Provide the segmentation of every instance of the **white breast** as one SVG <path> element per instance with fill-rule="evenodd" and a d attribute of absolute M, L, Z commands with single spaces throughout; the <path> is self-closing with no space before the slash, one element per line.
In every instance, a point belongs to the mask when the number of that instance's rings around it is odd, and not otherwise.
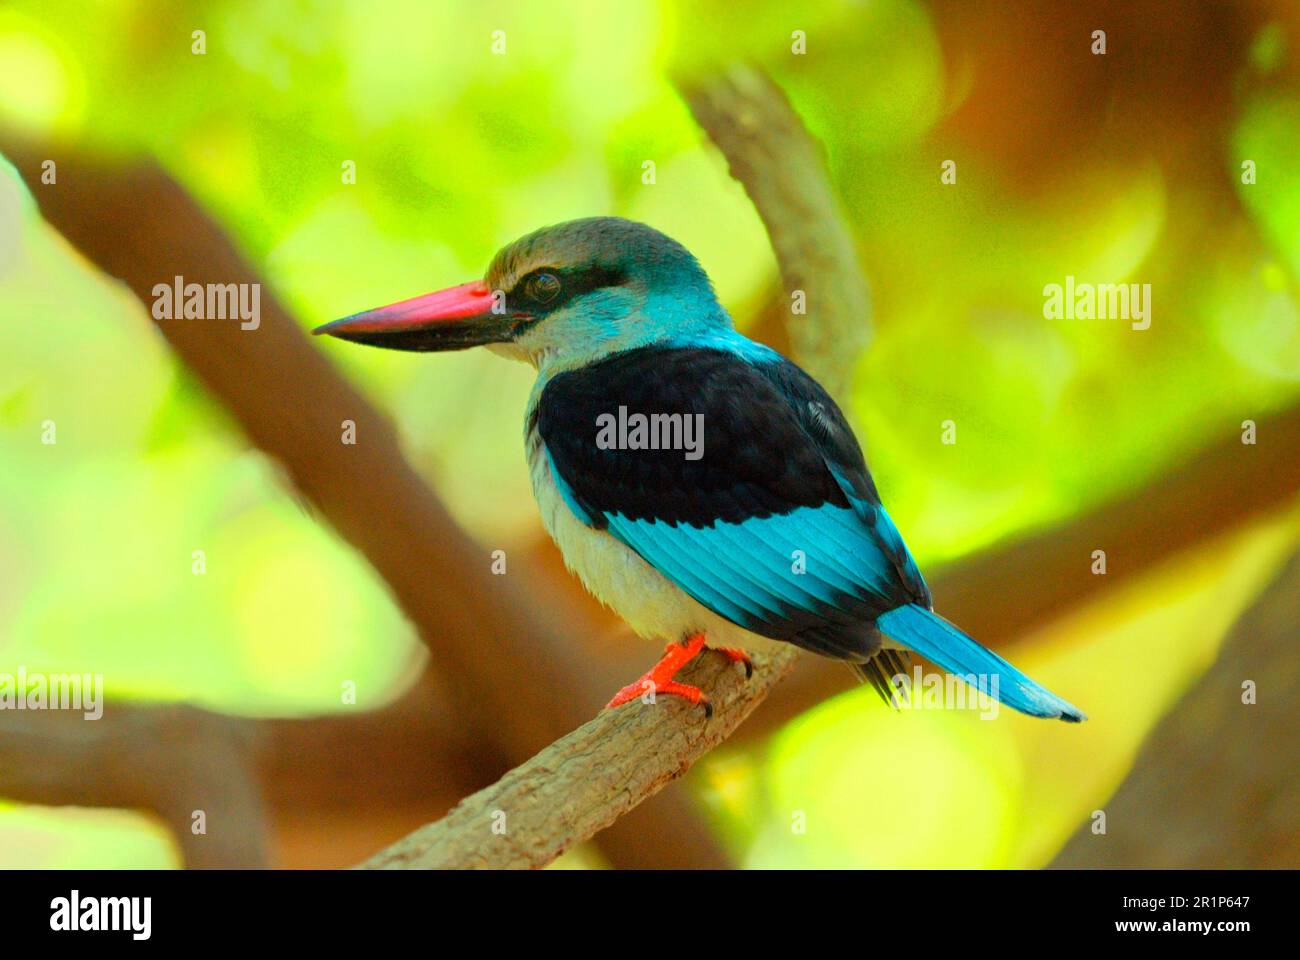
<path fill-rule="evenodd" d="M 593 529 L 580 521 L 565 502 L 557 486 L 540 437 L 534 429 L 525 439 L 533 488 L 545 528 L 560 549 L 566 563 L 594 596 L 621 616 L 639 635 L 670 641 L 703 631 L 711 645 L 763 650 L 771 649 L 774 642 L 745 630 L 707 609 L 662 575 L 633 550 L 603 530 Z"/>

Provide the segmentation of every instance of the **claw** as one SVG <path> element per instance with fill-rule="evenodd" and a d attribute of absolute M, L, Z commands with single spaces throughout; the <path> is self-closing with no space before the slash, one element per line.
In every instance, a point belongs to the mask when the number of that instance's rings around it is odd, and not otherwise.
<path fill-rule="evenodd" d="M 744 664 L 746 672 L 746 679 L 752 678 L 753 672 L 753 664 L 752 660 L 746 651 L 738 648 L 724 647 L 717 647 L 716 650 L 724 655 L 733 662 L 740 662 Z"/>

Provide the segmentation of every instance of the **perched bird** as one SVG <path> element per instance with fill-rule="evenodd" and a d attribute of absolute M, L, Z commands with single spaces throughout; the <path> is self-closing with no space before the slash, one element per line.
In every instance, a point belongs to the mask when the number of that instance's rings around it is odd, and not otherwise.
<path fill-rule="evenodd" d="M 983 692 L 1029 715 L 1079 722 L 1084 715 L 932 611 L 931 593 L 878 494 L 856 439 L 838 406 L 808 374 L 778 353 L 737 333 L 698 261 L 682 245 L 646 225 L 608 216 L 571 221 L 535 231 L 500 250 L 484 279 L 340 319 L 314 331 L 353 342 L 408 351 L 446 351 L 478 346 L 533 364 L 538 374 L 526 409 L 525 441 L 533 488 L 546 529 L 587 588 L 642 636 L 670 641 L 661 662 L 609 702 L 611 708 L 653 690 L 709 706 L 700 690 L 673 678 L 709 641 L 750 668 L 745 651 L 784 642 L 849 664 L 890 700 L 909 649 L 973 683 Z"/>

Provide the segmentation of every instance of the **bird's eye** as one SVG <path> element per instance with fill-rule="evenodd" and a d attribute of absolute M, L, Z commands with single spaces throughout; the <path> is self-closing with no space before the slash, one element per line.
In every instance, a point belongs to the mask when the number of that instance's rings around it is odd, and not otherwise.
<path fill-rule="evenodd" d="M 546 273 L 539 273 L 529 279 L 526 288 L 529 298 L 538 303 L 544 304 L 554 300 L 561 290 L 561 281 L 554 274 Z"/>

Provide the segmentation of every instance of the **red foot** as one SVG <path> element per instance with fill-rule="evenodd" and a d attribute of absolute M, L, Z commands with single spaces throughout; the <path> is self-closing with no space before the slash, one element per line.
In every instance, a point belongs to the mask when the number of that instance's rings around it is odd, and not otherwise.
<path fill-rule="evenodd" d="M 707 718 L 712 715 L 712 706 L 708 699 L 698 687 L 676 682 L 672 677 L 705 648 L 705 639 L 702 633 L 688 638 L 684 643 L 670 643 L 665 648 L 664 655 L 654 667 L 631 684 L 622 688 L 606 705 L 606 709 L 617 707 L 640 697 L 652 689 L 655 695 L 679 696 L 694 704 L 704 704 Z M 743 662 L 746 666 L 747 677 L 752 675 L 752 662 L 745 652 L 734 648 L 717 648 L 733 662 Z"/>

